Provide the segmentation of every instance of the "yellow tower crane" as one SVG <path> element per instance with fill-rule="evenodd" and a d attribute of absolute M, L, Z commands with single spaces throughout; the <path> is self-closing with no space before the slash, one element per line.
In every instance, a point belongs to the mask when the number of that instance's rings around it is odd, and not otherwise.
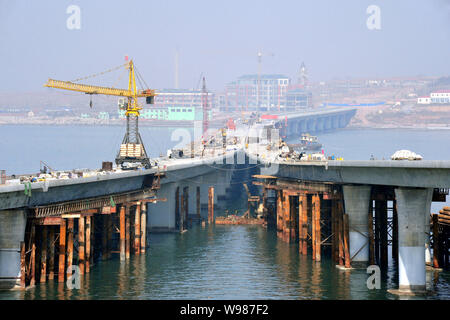
<path fill-rule="evenodd" d="M 123 66 L 128 69 L 128 89 L 121 89 L 81 84 L 73 82 L 81 79 L 70 81 L 64 81 L 49 79 L 44 86 L 47 87 L 82 92 L 92 95 L 97 94 L 119 96 L 119 108 L 125 111 L 127 122 L 127 127 L 125 136 L 123 140 L 116 158 L 116 164 L 124 168 L 132 168 L 140 163 L 147 168 L 152 167 L 148 157 L 138 129 L 138 120 L 142 107 L 138 102 L 138 98 L 145 97 L 147 104 L 154 104 L 155 91 L 151 89 L 141 90 L 137 90 L 135 74 L 135 67 L 132 60 L 118 67 Z M 119 67 L 100 73 L 103 74 Z"/>

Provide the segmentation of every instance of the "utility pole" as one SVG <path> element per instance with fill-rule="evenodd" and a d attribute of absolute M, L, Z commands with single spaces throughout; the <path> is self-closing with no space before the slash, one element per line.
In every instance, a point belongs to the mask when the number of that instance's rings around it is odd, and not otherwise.
<path fill-rule="evenodd" d="M 179 53 L 178 48 L 175 53 L 175 85 L 175 89 L 179 89 Z"/>
<path fill-rule="evenodd" d="M 205 77 L 203 77 L 202 96 L 203 117 L 203 138 L 206 139 L 206 133 L 208 130 L 209 123 L 208 112 L 208 93 L 206 89 L 206 84 Z"/>
<path fill-rule="evenodd" d="M 262 54 L 260 50 L 257 54 L 258 60 L 258 66 L 257 83 L 257 112 L 261 111 L 260 110 L 260 84 L 261 70 L 262 58 Z"/>

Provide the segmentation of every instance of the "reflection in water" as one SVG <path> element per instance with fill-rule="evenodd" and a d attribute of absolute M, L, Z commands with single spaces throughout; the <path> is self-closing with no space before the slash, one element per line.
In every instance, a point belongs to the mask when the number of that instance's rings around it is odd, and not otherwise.
<path fill-rule="evenodd" d="M 129 281 L 126 281 L 127 274 L 126 269 L 127 269 L 128 261 L 122 261 L 120 262 L 119 263 L 119 272 L 117 280 L 118 282 L 117 297 L 120 299 L 124 299 L 127 291 L 126 292 L 126 287 L 125 287 L 128 282 Z"/>
<path fill-rule="evenodd" d="M 320 299 L 322 296 L 321 292 L 322 294 L 321 281 L 322 283 L 321 274 L 321 264 L 320 262 L 316 262 L 314 261 L 311 265 L 312 269 L 311 276 L 311 290 L 314 295 L 313 299 Z"/>
<path fill-rule="evenodd" d="M 194 226 L 186 233 L 151 234 L 147 252 L 138 256 L 132 255 L 130 260 L 121 263 L 118 254 L 114 254 L 110 260 L 96 262 L 90 273 L 83 276 L 80 289 L 67 290 L 66 284 L 50 281 L 23 292 L 0 292 L 0 299 L 174 299 L 399 299 L 386 292 L 386 288 L 396 288 L 398 274 L 394 265 L 390 266 L 386 276 L 382 277 L 382 290 L 368 290 L 366 283 L 368 276 L 365 268 L 348 271 L 342 271 L 336 268 L 328 256 L 324 254 L 321 262 L 313 262 L 310 257 L 298 254 L 298 244 L 287 244 L 278 239 L 275 231 L 263 229 L 259 226 L 218 226 Z M 430 273 L 428 280 L 434 282 L 435 295 L 427 297 L 427 299 L 450 299 L 450 274 L 446 272 Z"/>

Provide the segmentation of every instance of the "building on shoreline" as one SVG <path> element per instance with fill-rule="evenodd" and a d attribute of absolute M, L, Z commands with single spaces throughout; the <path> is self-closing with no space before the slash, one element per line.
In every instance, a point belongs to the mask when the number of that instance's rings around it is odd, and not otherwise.
<path fill-rule="evenodd" d="M 162 90 L 158 90 L 154 100 L 154 104 L 150 105 L 146 105 L 144 109 L 140 111 L 140 116 L 142 119 L 153 120 L 186 121 L 203 120 L 203 109 L 202 98 L 203 92 L 200 90 L 174 89 L 164 89 Z M 211 92 L 207 92 L 207 98 L 209 110 L 213 109 L 215 105 L 215 94 Z M 125 118 L 125 110 L 119 110 L 119 118 Z M 211 119 L 211 114 L 209 116 Z"/>
<path fill-rule="evenodd" d="M 225 93 L 219 97 L 218 101 L 219 107 L 222 112 L 257 111 L 263 112 L 272 111 L 291 111 L 311 107 L 311 93 L 305 90 L 305 86 L 302 83 L 292 84 L 290 77 L 280 74 L 267 74 L 261 75 L 253 74 L 251 75 L 245 75 L 241 76 L 234 81 L 226 85 Z"/>
<path fill-rule="evenodd" d="M 430 96 L 423 96 L 418 98 L 417 100 L 417 104 L 450 104 L 450 90 L 438 90 L 433 92 L 432 93 L 431 91 Z"/>

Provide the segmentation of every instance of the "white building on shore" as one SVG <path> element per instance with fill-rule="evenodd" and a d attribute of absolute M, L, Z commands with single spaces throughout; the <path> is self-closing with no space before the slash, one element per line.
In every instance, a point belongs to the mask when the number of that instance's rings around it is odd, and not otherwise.
<path fill-rule="evenodd" d="M 420 96 L 422 97 L 418 97 L 417 103 L 420 104 L 431 104 L 431 98 L 428 96 Z"/>
<path fill-rule="evenodd" d="M 439 91 L 432 92 L 431 91 L 430 96 L 424 96 L 418 97 L 417 102 L 419 104 L 450 104 L 450 90 L 437 90 Z"/>
<path fill-rule="evenodd" d="M 441 90 L 433 92 L 430 94 L 431 102 L 431 103 L 444 104 L 450 104 L 450 90 Z"/>

